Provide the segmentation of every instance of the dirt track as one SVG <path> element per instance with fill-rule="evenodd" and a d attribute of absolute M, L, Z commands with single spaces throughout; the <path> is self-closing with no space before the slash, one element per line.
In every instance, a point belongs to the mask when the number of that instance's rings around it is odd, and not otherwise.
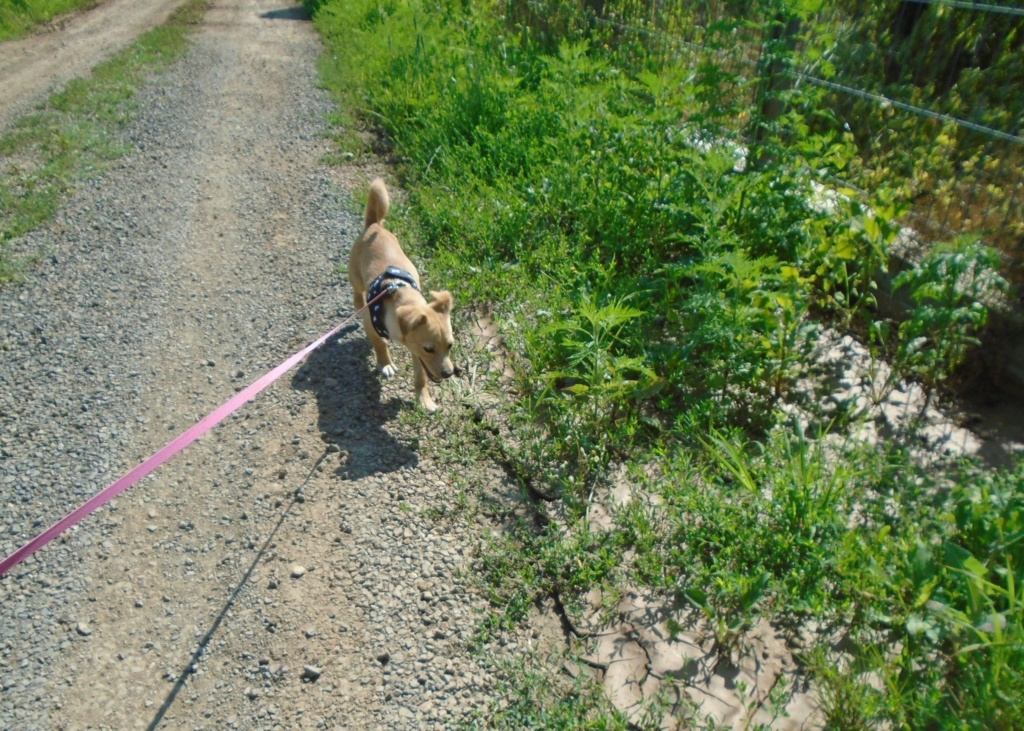
<path fill-rule="evenodd" d="M 400 424 L 411 399 L 408 359 L 399 356 L 399 376 L 383 384 L 372 371 L 369 345 L 359 329 L 349 329 L 244 410 L 131 491 L 0 580 L 0 729 L 153 728 L 444 728 L 486 706 L 493 681 L 485 660 L 469 651 L 469 640 L 485 602 L 467 589 L 482 521 L 431 517 L 471 483 L 471 496 L 513 505 L 519 495 L 488 465 L 442 464 L 422 455 L 418 438 L 446 439 L 444 412 L 457 409 L 464 384 L 447 383 L 437 395 L 443 411 L 422 430 Z M 0 548 L 5 555 L 350 312 L 351 295 L 335 268 L 344 261 L 362 217 L 345 189 L 354 172 L 324 166 L 329 99 L 314 86 L 319 42 L 303 12 L 282 0 L 215 0 L 188 56 L 139 93 L 139 119 L 124 133 L 136 151 L 80 192 L 53 222 L 14 244 L 15 253 L 44 255 L 25 283 L 0 289 Z M 142 3 L 109 2 L 102 12 Z M 428 271 L 427 284 L 445 285 Z"/>
<path fill-rule="evenodd" d="M 141 34 L 166 20 L 175 9 L 183 4 L 185 0 L 106 0 L 89 12 L 75 14 L 59 19 L 40 31 L 26 38 L 0 44 L 0 128 L 7 126 L 11 121 L 45 99 L 51 93 L 71 79 L 87 75 L 92 68 L 133 41 Z"/>

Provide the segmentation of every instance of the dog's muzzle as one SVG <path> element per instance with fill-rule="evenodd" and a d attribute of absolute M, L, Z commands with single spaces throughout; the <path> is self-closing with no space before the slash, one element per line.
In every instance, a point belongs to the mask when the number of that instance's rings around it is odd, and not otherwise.
<path fill-rule="evenodd" d="M 423 360 L 422 358 L 419 358 L 421 364 L 427 376 L 433 383 L 438 384 L 444 380 L 451 377 L 454 373 L 454 369 L 443 369 L 440 376 L 435 376 L 433 373 Z"/>

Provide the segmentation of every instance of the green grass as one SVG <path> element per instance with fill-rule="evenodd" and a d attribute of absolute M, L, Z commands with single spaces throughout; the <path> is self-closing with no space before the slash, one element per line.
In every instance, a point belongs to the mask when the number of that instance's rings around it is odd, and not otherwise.
<path fill-rule="evenodd" d="M 927 471 L 910 459 L 910 442 L 887 439 L 869 447 L 849 440 L 860 413 L 823 413 L 824 392 L 800 404 L 818 428 L 812 433 L 796 426 L 782 407 L 801 397 L 797 382 L 817 376 L 812 358 L 824 322 L 865 334 L 874 353 L 891 359 L 899 374 L 941 390 L 985 319 L 983 313 L 947 285 L 965 274 L 988 293 L 1002 288 L 988 250 L 965 241 L 944 249 L 896 283 L 909 289 L 916 308 L 904 327 L 877 314 L 876 293 L 902 209 L 895 194 L 880 188 L 866 201 L 845 190 L 831 213 L 810 204 L 819 179 L 838 179 L 856 157 L 846 134 L 813 134 L 814 121 L 794 111 L 761 128 L 759 165 L 738 169 L 736 152 L 752 114 L 740 102 L 756 98 L 761 80 L 650 54 L 642 47 L 572 21 L 575 5 L 552 2 L 515 27 L 498 13 L 511 7 L 438 0 L 310 2 L 328 50 L 321 62 L 325 82 L 348 108 L 345 135 L 368 124 L 397 161 L 410 204 L 394 222 L 410 250 L 447 278 L 466 308 L 479 301 L 496 313 L 518 369 L 515 400 L 506 416 L 515 439 L 490 444 L 524 485 L 565 502 L 565 525 L 519 519 L 482 549 L 480 582 L 494 609 L 477 630 L 482 643 L 526 620 L 537 599 L 554 595 L 570 610 L 589 589 L 641 584 L 680 609 L 699 609 L 726 649 L 761 617 L 794 630 L 810 625 L 844 631 L 858 649 L 841 658 L 823 641 L 802 654 L 835 727 L 1012 728 L 1020 727 L 1024 534 L 1020 525 L 1024 472 L 942 462 Z M 593 491 L 606 486 L 613 466 L 626 470 L 658 507 L 636 500 L 607 531 L 592 531 L 584 517 Z M 516 703 L 521 690 L 539 685 L 530 667 L 502 691 L 523 727 L 585 727 L 593 705 L 557 701 L 532 715 Z"/>
<path fill-rule="evenodd" d="M 0 6 L 0 42 L 21 37 L 55 17 L 74 10 L 95 6 L 99 0 L 5 0 Z"/>
<path fill-rule="evenodd" d="M 0 282 L 14 278 L 24 264 L 13 261 L 5 253 L 6 245 L 13 239 L 48 221 L 83 180 L 94 176 L 128 149 L 119 134 L 134 116 L 133 100 L 135 91 L 149 75 L 165 67 L 185 52 L 189 29 L 199 22 L 206 7 L 206 0 L 192 0 L 177 11 L 166 23 L 144 34 L 132 45 L 95 68 L 88 77 L 74 80 L 52 96 L 38 111 L 16 121 L 10 129 L 0 135 Z"/>
<path fill-rule="evenodd" d="M 512 731 L 527 729 L 547 729 L 551 731 L 626 731 L 630 726 L 624 714 L 615 710 L 594 684 L 588 682 L 584 676 L 574 680 L 564 676 L 553 678 L 536 658 L 530 657 L 497 669 L 498 683 L 495 695 L 497 699 L 484 715 L 465 722 L 460 727 L 466 729 L 505 729 Z"/>

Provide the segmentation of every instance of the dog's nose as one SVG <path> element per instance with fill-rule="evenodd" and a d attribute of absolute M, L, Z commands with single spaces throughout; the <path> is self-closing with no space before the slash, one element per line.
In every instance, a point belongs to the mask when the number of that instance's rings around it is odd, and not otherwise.
<path fill-rule="evenodd" d="M 455 370 L 454 366 L 450 365 L 443 365 L 441 371 L 441 375 L 443 379 L 448 379 L 454 374 Z"/>

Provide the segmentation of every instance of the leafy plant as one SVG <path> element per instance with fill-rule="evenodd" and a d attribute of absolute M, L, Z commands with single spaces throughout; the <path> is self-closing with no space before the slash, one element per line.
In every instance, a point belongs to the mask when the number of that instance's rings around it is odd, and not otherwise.
<path fill-rule="evenodd" d="M 720 413 L 725 420 L 762 426 L 772 420 L 772 409 L 806 367 L 806 357 L 815 341 L 819 326 L 808 318 L 807 283 L 795 267 L 784 265 L 773 257 L 750 258 L 742 248 L 724 248 L 691 265 L 666 267 L 681 291 L 675 295 L 678 309 L 670 314 L 670 322 L 678 322 L 683 331 L 677 346 L 667 352 L 671 383 L 695 399 L 708 398 L 720 406 Z"/>
<path fill-rule="evenodd" d="M 905 207 L 896 201 L 893 193 L 883 190 L 875 191 L 875 200 L 868 206 L 852 190 L 838 190 L 830 203 L 838 209 L 834 219 L 828 225 L 808 258 L 807 265 L 821 293 L 825 306 L 840 317 L 840 322 L 848 329 L 858 320 L 869 319 L 877 310 L 878 275 L 888 271 L 890 248 L 900 232 L 899 218 L 905 213 Z"/>
<path fill-rule="evenodd" d="M 541 328 L 531 340 L 531 355 L 545 384 L 538 397 L 538 404 L 560 427 L 560 439 L 568 447 L 578 469 L 599 468 L 607 462 L 607 451 L 613 448 L 614 442 L 627 438 L 637 419 L 636 409 L 640 400 L 659 386 L 659 379 L 647 365 L 643 356 L 631 355 L 636 338 L 625 338 L 623 329 L 644 315 L 641 310 L 628 306 L 624 297 L 600 305 L 596 297 L 584 297 L 570 318 L 556 320 Z"/>
<path fill-rule="evenodd" d="M 900 369 L 921 379 L 926 392 L 925 409 L 936 388 L 945 383 L 966 357 L 969 347 L 979 343 L 977 335 L 988 319 L 987 303 L 1007 286 L 998 272 L 998 253 L 980 244 L 977 237 L 965 236 L 957 239 L 950 244 L 935 246 L 919 263 L 894 278 L 894 289 L 907 287 L 916 306 L 899 329 L 900 344 L 896 362 Z"/>
<path fill-rule="evenodd" d="M 828 727 L 853 731 L 867 731 L 877 728 L 884 711 L 884 699 L 881 691 L 870 684 L 855 667 L 845 666 L 823 647 L 816 647 L 807 658 L 807 664 L 819 684 L 822 712 Z"/>
<path fill-rule="evenodd" d="M 1024 715 L 1019 704 L 1006 703 L 1009 699 L 1024 697 L 1024 488 L 1024 467 L 1012 471 L 990 474 L 965 473 L 951 495 L 947 506 L 958 530 L 945 546 L 945 558 L 954 580 L 945 601 L 933 604 L 931 610 L 950 627 L 955 639 L 950 680 L 952 694 L 951 703 L 959 716 L 972 719 L 977 728 L 1009 729 L 1019 727 L 1024 721 Z"/>

